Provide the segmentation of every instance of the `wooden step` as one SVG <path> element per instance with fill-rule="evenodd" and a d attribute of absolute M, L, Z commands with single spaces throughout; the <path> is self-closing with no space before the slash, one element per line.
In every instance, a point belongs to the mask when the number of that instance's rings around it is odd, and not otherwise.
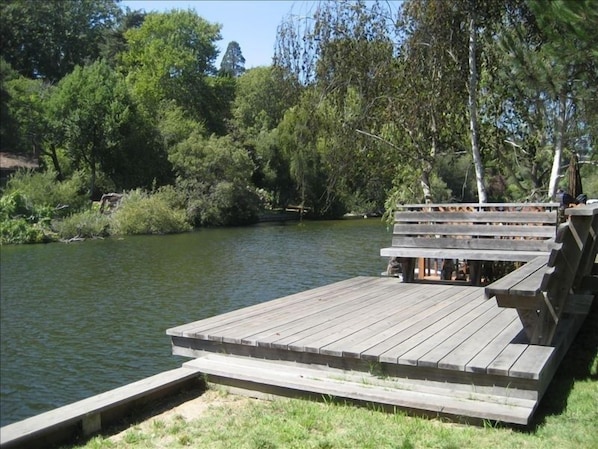
<path fill-rule="evenodd" d="M 218 383 L 219 379 L 233 379 L 236 385 L 249 390 L 261 390 L 261 386 L 275 387 L 275 394 L 289 396 L 304 394 L 320 395 L 372 404 L 395 407 L 409 411 L 478 420 L 487 420 L 523 424 L 527 424 L 537 404 L 537 400 L 477 393 L 453 387 L 449 382 L 440 387 L 437 383 L 414 382 L 407 379 L 389 378 L 381 378 L 365 372 L 344 371 L 325 367 L 295 363 L 290 364 L 282 362 L 221 354 L 207 353 L 206 355 L 185 363 L 184 367 L 195 369 L 207 375 L 209 381 Z"/>

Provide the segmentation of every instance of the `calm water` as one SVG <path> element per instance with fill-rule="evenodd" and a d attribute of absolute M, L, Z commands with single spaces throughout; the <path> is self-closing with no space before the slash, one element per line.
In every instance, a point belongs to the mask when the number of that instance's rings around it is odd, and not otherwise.
<path fill-rule="evenodd" d="M 178 366 L 185 360 L 171 355 L 170 342 L 165 332 L 167 328 L 358 275 L 379 275 L 386 265 L 378 250 L 389 244 L 391 235 L 379 219 L 324 222 L 292 223 L 241 228 L 205 230 L 179 235 L 100 240 L 80 243 L 21 246 L 5 246 L 1 248 L 1 313 L 0 414 L 2 426 Z"/>

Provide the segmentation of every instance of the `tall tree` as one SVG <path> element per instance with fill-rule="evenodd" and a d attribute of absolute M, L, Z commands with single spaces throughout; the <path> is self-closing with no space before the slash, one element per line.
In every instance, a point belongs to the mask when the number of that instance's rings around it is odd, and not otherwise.
<path fill-rule="evenodd" d="M 530 0 L 530 7 L 534 13 L 542 39 L 540 50 L 544 60 L 535 69 L 541 68 L 544 72 L 534 73 L 534 78 L 542 84 L 542 88 L 548 96 L 557 111 L 554 123 L 554 155 L 548 191 L 548 197 L 554 197 L 560 175 L 561 161 L 567 148 L 571 151 L 586 152 L 590 149 L 585 147 L 593 138 L 596 143 L 598 108 L 598 56 L 596 30 L 598 26 L 598 15 L 595 2 L 590 1 L 568 2 L 559 0 L 545 4 L 536 0 Z M 573 150 L 575 140 L 580 138 L 580 132 L 585 135 L 585 145 L 575 145 L 577 149 Z"/>
<path fill-rule="evenodd" d="M 33 0 L 7 0 L 0 3 L 0 52 L 13 68 L 23 75 L 30 78 L 41 78 L 56 82 L 73 70 L 76 65 L 82 65 L 97 58 L 100 54 L 100 47 L 105 33 L 113 27 L 121 12 L 116 0 L 56 0 L 45 2 Z"/>
<path fill-rule="evenodd" d="M 558 14 L 550 13 L 552 6 L 543 3 L 541 11 L 521 11 L 514 16 L 510 26 L 501 30 L 500 39 L 493 39 L 492 45 L 500 44 L 492 73 L 488 72 L 489 85 L 494 86 L 487 99 L 497 96 L 493 103 L 502 106 L 496 108 L 495 126 L 509 144 L 510 152 L 499 156 L 506 167 L 510 167 L 511 175 L 521 189 L 525 189 L 530 180 L 534 183 L 526 192 L 553 199 L 561 177 L 563 159 L 567 159 L 570 152 L 587 153 L 591 148 L 596 129 L 596 101 L 598 78 L 597 60 L 588 41 L 580 38 L 576 32 L 556 19 Z"/>
<path fill-rule="evenodd" d="M 463 32 L 466 16 L 464 12 L 450 3 L 442 0 L 413 0 L 405 3 L 398 23 L 405 36 L 399 60 L 398 75 L 390 117 L 392 125 L 388 127 L 388 139 L 393 139 L 402 153 L 401 157 L 412 170 L 400 173 L 403 182 L 395 184 L 400 189 L 400 184 L 411 185 L 408 177 L 419 176 L 424 201 L 428 202 L 433 200 L 432 182 L 436 172 L 439 159 L 443 153 L 461 151 L 464 145 L 467 92 L 466 77 L 467 63 L 467 35 Z"/>
<path fill-rule="evenodd" d="M 303 111 L 294 111 L 295 119 L 306 119 L 309 110 L 320 118 L 319 122 L 312 121 L 302 134 L 302 143 L 310 130 L 312 143 L 317 149 L 321 173 L 303 176 L 296 181 L 311 180 L 319 182 L 323 175 L 326 180 L 325 201 L 320 209 L 325 212 L 327 207 L 333 208 L 340 200 L 349 205 L 359 196 L 367 203 L 377 203 L 381 207 L 383 200 L 379 192 L 390 186 L 390 178 L 388 174 L 390 147 L 384 147 L 376 138 L 381 126 L 380 115 L 389 105 L 389 93 L 394 83 L 394 48 L 390 5 L 384 3 L 354 2 L 322 2 L 309 20 L 292 17 L 280 27 L 275 55 L 275 65 L 281 67 L 310 90 L 303 99 Z M 315 159 L 306 157 L 301 143 L 296 150 L 298 162 Z M 316 169 L 315 165 L 306 163 L 298 166 Z"/>
<path fill-rule="evenodd" d="M 228 45 L 226 51 L 223 56 L 220 67 L 220 74 L 235 77 L 239 76 L 245 72 L 245 59 L 242 54 L 240 46 L 236 41 L 231 41 Z"/>
<path fill-rule="evenodd" d="M 137 112 L 124 81 L 107 63 L 99 61 L 85 67 L 77 67 L 58 84 L 48 101 L 48 110 L 51 116 L 54 140 L 52 144 L 65 148 L 75 168 L 83 169 L 89 176 L 89 194 L 92 199 L 97 196 L 96 183 L 99 171 L 109 177 L 116 188 L 149 187 L 154 177 L 159 183 L 166 158 L 161 153 L 157 137 Z"/>
<path fill-rule="evenodd" d="M 191 10 L 173 10 L 167 13 L 149 13 L 140 28 L 132 28 L 125 32 L 128 48 L 122 55 L 121 70 L 125 73 L 135 95 L 152 115 L 157 115 L 163 101 L 173 101 L 189 115 L 204 123 L 208 132 L 225 133 L 224 119 L 227 115 L 234 87 L 230 82 L 215 80 L 212 76 L 217 72 L 214 65 L 218 52 L 214 42 L 220 39 L 220 25 L 209 23 Z"/>

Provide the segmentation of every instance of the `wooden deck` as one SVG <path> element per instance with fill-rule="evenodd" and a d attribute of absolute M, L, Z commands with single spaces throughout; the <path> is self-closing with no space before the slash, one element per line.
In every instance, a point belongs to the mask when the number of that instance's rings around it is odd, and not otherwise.
<path fill-rule="evenodd" d="M 485 299 L 484 288 L 465 285 L 438 285 L 401 282 L 395 278 L 358 277 L 169 329 L 174 354 L 194 358 L 185 365 L 207 374 L 211 381 L 268 393 L 315 396 L 322 395 L 398 408 L 422 414 L 440 415 L 473 422 L 484 419 L 522 424 L 527 424 L 583 320 L 574 317 L 562 328 L 553 346 L 529 345 L 516 310 L 498 307 L 494 299 Z"/>

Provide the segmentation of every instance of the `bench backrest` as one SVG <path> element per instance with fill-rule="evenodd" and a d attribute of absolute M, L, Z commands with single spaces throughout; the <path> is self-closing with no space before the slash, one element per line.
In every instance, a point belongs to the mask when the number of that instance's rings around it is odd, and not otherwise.
<path fill-rule="evenodd" d="M 476 204 L 419 204 L 403 205 L 395 213 L 392 246 L 407 248 L 438 248 L 523 251 L 548 251 L 555 236 L 558 222 L 558 203 L 490 203 Z"/>

